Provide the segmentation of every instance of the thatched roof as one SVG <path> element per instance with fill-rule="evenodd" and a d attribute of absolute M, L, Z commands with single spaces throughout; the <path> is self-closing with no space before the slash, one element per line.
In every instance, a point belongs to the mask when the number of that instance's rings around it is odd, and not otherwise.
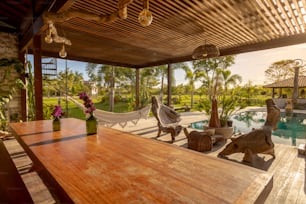
<path fill-rule="evenodd" d="M 294 86 L 294 78 L 289 78 L 291 79 L 286 79 L 281 81 L 266 85 L 262 86 L 265 88 L 293 88 Z M 306 76 L 299 76 L 298 86 L 301 88 L 302 88 L 306 87 Z"/>

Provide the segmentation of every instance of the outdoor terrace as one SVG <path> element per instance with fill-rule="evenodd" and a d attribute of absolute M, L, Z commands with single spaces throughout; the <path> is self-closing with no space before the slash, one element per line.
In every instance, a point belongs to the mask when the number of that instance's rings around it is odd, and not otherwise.
<path fill-rule="evenodd" d="M 265 203 L 305 203 L 306 197 L 306 182 L 305 173 L 306 169 L 305 160 L 305 156 L 298 155 L 297 147 L 279 144 L 276 144 L 275 148 L 276 156 L 274 160 L 269 156 L 259 154 L 253 165 L 254 168 L 258 168 L 273 174 L 273 187 L 266 200 Z M 31 166 L 31 162 L 15 139 L 12 138 L 4 141 L 4 142 L 21 174 L 24 181 L 33 197 L 34 203 L 54 203 L 54 201 L 47 189 L 35 172 L 28 172 Z M 131 124 L 127 125 L 123 130 L 119 125 L 114 127 L 114 128 L 136 134 L 142 137 L 149 138 L 155 140 L 157 132 L 156 119 L 151 117 L 146 120 L 140 120 L 136 126 Z M 197 112 L 195 113 L 182 113 L 182 124 L 187 125 L 193 122 L 205 119 L 207 117 L 202 113 Z M 176 139 L 173 145 L 179 146 L 183 148 L 187 148 L 187 140 L 183 132 Z M 205 154 L 215 158 L 218 153 L 226 145 L 221 143 L 213 147 L 212 151 L 198 154 Z M 233 162 L 240 163 L 243 165 L 249 165 L 241 162 L 243 154 L 234 154 L 228 158 Z M 170 142 L 171 138 L 170 134 L 163 134 L 158 140 L 165 142 Z"/>

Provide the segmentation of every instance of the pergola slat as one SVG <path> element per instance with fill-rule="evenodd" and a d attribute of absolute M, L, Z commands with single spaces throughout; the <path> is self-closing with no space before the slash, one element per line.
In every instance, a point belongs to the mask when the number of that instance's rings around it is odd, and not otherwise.
<path fill-rule="evenodd" d="M 180 60 L 190 60 L 194 49 L 205 42 L 216 45 L 220 50 L 221 55 L 225 55 L 265 49 L 303 42 L 301 38 L 305 32 L 306 24 L 306 0 L 275 0 L 271 1 L 263 0 L 250 1 L 232 0 L 209 1 L 187 0 L 175 1 L 153 0 L 149 1 L 149 9 L 153 15 L 153 21 L 150 26 L 142 27 L 138 21 L 138 16 L 143 8 L 143 1 L 133 0 L 127 7 L 127 19 L 119 19 L 110 23 L 101 23 L 91 20 L 81 19 L 78 15 L 62 22 L 54 22 L 60 34 L 72 41 L 72 46 L 67 46 L 68 54 L 68 59 L 85 59 L 91 62 L 105 62 L 115 65 L 123 65 L 138 68 L 150 65 L 156 65 L 180 62 Z M 24 10 L 24 13 L 16 12 L 17 17 L 5 22 L 17 26 L 23 21 L 21 26 L 20 39 L 21 50 L 29 49 L 29 53 L 33 53 L 33 44 L 32 39 L 34 35 L 41 34 L 44 40 L 47 24 L 41 24 L 42 16 L 37 17 L 45 11 L 57 13 L 65 12 L 71 9 L 82 11 L 94 15 L 109 15 L 117 11 L 119 0 L 114 1 L 104 0 L 65 0 L 61 1 L 37 0 L 32 9 L 30 0 L 25 0 L 24 3 L 18 4 L 15 9 L 10 3 L 2 3 L 10 9 Z M 42 39 L 42 53 L 58 56 L 59 44 L 47 44 Z M 0 14 L 9 17 L 8 13 L 0 10 Z M 36 14 L 32 19 L 27 17 Z M 8 31 L 5 27 L 1 29 Z"/>

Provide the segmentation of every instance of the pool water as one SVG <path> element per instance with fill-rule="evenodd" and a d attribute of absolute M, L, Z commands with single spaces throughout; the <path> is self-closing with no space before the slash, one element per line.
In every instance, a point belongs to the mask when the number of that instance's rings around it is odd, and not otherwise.
<path fill-rule="evenodd" d="M 298 113 L 294 113 L 288 117 L 285 113 L 281 113 L 281 117 L 278 123 L 277 127 L 278 129 L 272 132 L 272 139 L 274 143 L 286 144 L 295 146 L 306 143 L 306 114 Z M 264 125 L 267 112 L 251 111 L 247 111 L 234 115 L 230 118 L 233 122 L 234 133 L 248 133 L 254 128 L 256 129 L 261 127 Z M 208 125 L 208 120 L 204 120 L 191 124 L 191 128 L 199 129 L 203 129 L 203 125 Z"/>

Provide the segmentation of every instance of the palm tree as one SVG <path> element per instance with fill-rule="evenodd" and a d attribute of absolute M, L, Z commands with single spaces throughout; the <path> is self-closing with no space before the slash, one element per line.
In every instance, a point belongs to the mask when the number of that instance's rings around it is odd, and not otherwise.
<path fill-rule="evenodd" d="M 223 120 L 224 121 L 228 120 L 229 115 L 233 112 L 238 105 L 238 95 L 233 88 L 238 84 L 241 83 L 242 79 L 241 76 L 236 74 L 232 75 L 230 70 L 226 70 L 222 69 L 224 70 L 218 70 L 218 73 L 219 77 L 221 98 L 220 102 L 222 109 L 220 116 L 221 124 Z M 233 89 L 229 91 L 230 87 L 231 88 Z"/>
<path fill-rule="evenodd" d="M 189 67 L 187 63 L 186 63 L 181 67 L 185 72 L 185 79 L 188 80 L 188 85 L 190 89 L 191 100 L 190 103 L 191 108 L 193 108 L 194 100 L 195 82 L 202 78 L 205 78 L 206 76 L 205 72 L 204 72 L 201 70 L 197 69 L 193 69 Z"/>
<path fill-rule="evenodd" d="M 157 74 L 160 78 L 160 84 L 161 86 L 159 95 L 159 99 L 162 103 L 163 98 L 164 82 L 164 80 L 167 75 L 167 66 L 165 65 L 160 65 L 162 66 L 153 67 L 153 68 L 157 73 Z"/>
<path fill-rule="evenodd" d="M 140 88 L 141 86 L 140 93 L 140 107 L 143 107 L 149 103 L 151 95 L 150 90 L 152 90 L 152 88 L 158 85 L 158 72 L 156 72 L 152 69 L 151 68 L 147 68 L 145 69 L 141 69 L 140 72 Z"/>

